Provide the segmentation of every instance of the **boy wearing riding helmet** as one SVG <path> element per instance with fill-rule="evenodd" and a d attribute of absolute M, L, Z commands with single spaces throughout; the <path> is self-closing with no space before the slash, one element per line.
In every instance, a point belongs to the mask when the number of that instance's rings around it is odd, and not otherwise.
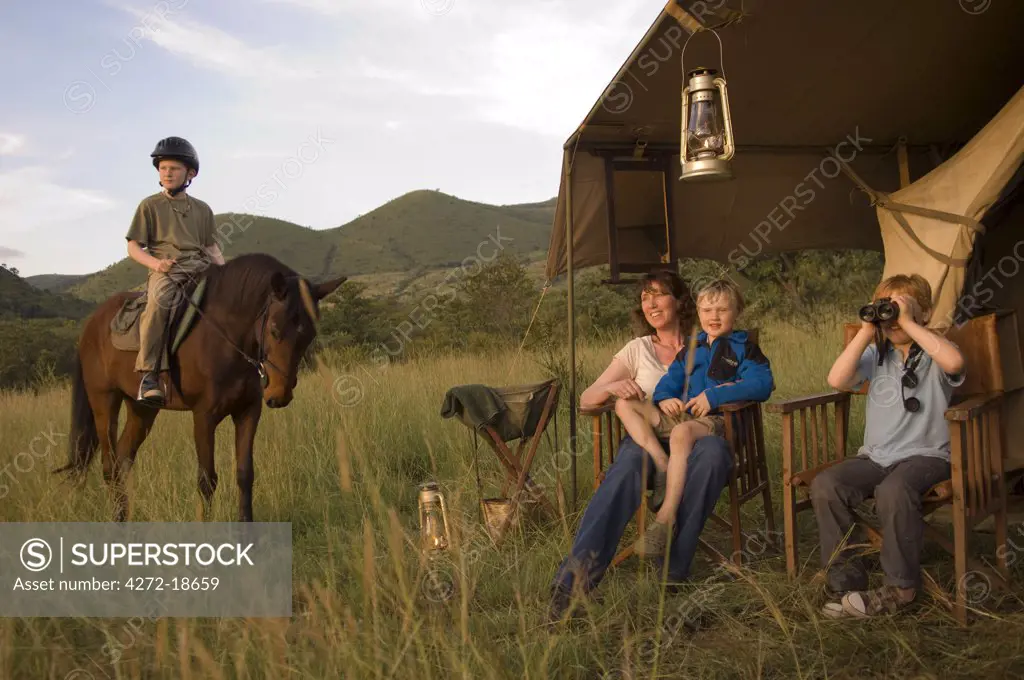
<path fill-rule="evenodd" d="M 161 191 L 141 200 L 126 237 L 129 257 L 150 270 L 147 283 L 147 300 L 140 321 L 140 348 L 134 369 L 142 374 L 137 400 L 161 406 L 166 398 L 160 384 L 159 373 L 169 369 L 166 348 L 167 327 L 172 312 L 180 301 L 184 284 L 213 263 L 224 265 L 224 257 L 214 238 L 214 215 L 206 203 L 187 194 L 186 189 L 199 172 L 199 160 L 195 148 L 186 140 L 179 137 L 169 137 L 159 141 L 150 156 L 158 174 Z"/>

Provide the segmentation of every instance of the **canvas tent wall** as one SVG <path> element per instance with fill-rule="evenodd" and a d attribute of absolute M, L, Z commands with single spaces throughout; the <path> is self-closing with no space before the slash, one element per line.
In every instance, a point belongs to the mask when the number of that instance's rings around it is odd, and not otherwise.
<path fill-rule="evenodd" d="M 685 257 L 711 258 L 741 269 L 748 257 L 808 248 L 867 248 L 887 252 L 887 273 L 909 262 L 927 267 L 945 317 L 962 291 L 970 288 L 969 273 L 996 264 L 1023 234 L 1022 206 L 1011 179 L 1020 166 L 1020 99 L 1024 79 L 1023 2 L 977 2 L 973 0 L 839 0 L 834 1 L 670 0 L 565 146 L 562 178 L 547 262 L 549 279 L 568 271 L 568 233 L 572 234 L 572 267 L 611 264 L 613 278 Z M 680 183 L 678 159 L 682 70 L 699 66 L 724 66 L 738 151 L 734 160 L 735 180 L 717 184 Z M 931 256 L 902 242 L 907 233 L 879 210 L 832 156 L 842 159 L 867 188 L 891 194 L 891 200 L 924 201 L 986 223 L 987 232 L 976 241 L 987 246 L 971 262 L 922 264 Z M 975 231 L 970 226 L 908 216 L 933 249 L 961 261 L 972 259 Z M 988 300 L 1024 312 L 1024 271 Z M 1002 112 L 1006 114 L 996 132 L 990 130 L 982 153 L 964 147 Z M 701 27 L 714 27 L 723 41 L 721 65 L 717 40 Z M 1010 462 L 1024 467 L 1024 444 Z M 988 209 L 1002 198 L 1004 207 L 989 216 Z M 681 64 L 682 46 L 692 32 L 684 60 Z M 1024 422 L 1023 403 L 1015 420 Z"/>

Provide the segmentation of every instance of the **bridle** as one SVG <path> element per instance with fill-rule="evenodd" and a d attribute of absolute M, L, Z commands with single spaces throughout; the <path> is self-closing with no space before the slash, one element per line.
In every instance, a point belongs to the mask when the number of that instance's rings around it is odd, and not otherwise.
<path fill-rule="evenodd" d="M 268 365 L 277 371 L 282 377 L 287 377 L 286 373 L 272 362 L 266 354 L 265 338 L 273 292 L 269 293 L 260 314 L 260 332 L 257 339 L 257 359 L 253 358 L 233 341 L 228 337 L 219 324 L 206 318 L 204 313 L 191 299 L 189 295 L 184 296 L 187 301 L 203 319 L 209 322 L 229 345 L 235 350 L 251 365 L 255 368 L 260 380 L 261 390 L 265 390 L 269 383 L 269 375 L 264 365 Z M 303 299 L 303 303 L 315 321 L 316 317 L 313 312 L 314 307 L 304 280 L 300 280 L 300 293 Z"/>
<path fill-rule="evenodd" d="M 268 364 L 276 370 L 283 376 L 286 374 L 270 360 L 266 355 L 265 341 L 266 329 L 269 318 L 269 311 L 271 303 L 271 298 L 269 294 L 261 313 L 261 329 L 257 340 L 258 354 L 258 359 L 254 360 L 246 353 L 236 347 L 246 360 L 255 367 L 259 376 L 261 385 L 261 389 L 266 389 L 269 383 L 269 376 L 265 368 L 265 364 Z"/>

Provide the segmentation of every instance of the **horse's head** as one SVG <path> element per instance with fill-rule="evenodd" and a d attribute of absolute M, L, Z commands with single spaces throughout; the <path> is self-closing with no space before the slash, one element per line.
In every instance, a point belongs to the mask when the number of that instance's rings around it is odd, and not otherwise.
<path fill-rule="evenodd" d="M 316 325 L 319 318 L 318 302 L 332 292 L 348 278 L 344 277 L 318 284 L 312 284 L 300 277 L 287 277 L 278 271 L 271 279 L 271 293 L 265 318 L 260 320 L 261 326 L 257 331 L 262 339 L 265 377 L 262 397 L 269 408 L 285 407 L 291 402 L 298 377 L 299 362 L 316 335 Z"/>

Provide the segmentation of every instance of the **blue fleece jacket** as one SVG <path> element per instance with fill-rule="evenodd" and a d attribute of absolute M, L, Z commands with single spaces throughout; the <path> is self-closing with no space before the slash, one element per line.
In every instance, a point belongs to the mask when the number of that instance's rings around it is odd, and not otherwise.
<path fill-rule="evenodd" d="M 746 331 L 735 330 L 725 337 L 719 337 L 709 346 L 707 333 L 702 331 L 698 334 L 691 374 L 685 397 L 683 391 L 686 380 L 687 346 L 680 351 L 656 387 L 652 398 L 655 404 L 670 398 L 677 398 L 688 401 L 706 391 L 709 404 L 712 410 L 717 410 L 721 404 L 740 401 L 767 401 L 775 387 L 769 360 L 749 337 Z M 731 385 L 722 385 L 730 382 L 736 383 Z"/>

